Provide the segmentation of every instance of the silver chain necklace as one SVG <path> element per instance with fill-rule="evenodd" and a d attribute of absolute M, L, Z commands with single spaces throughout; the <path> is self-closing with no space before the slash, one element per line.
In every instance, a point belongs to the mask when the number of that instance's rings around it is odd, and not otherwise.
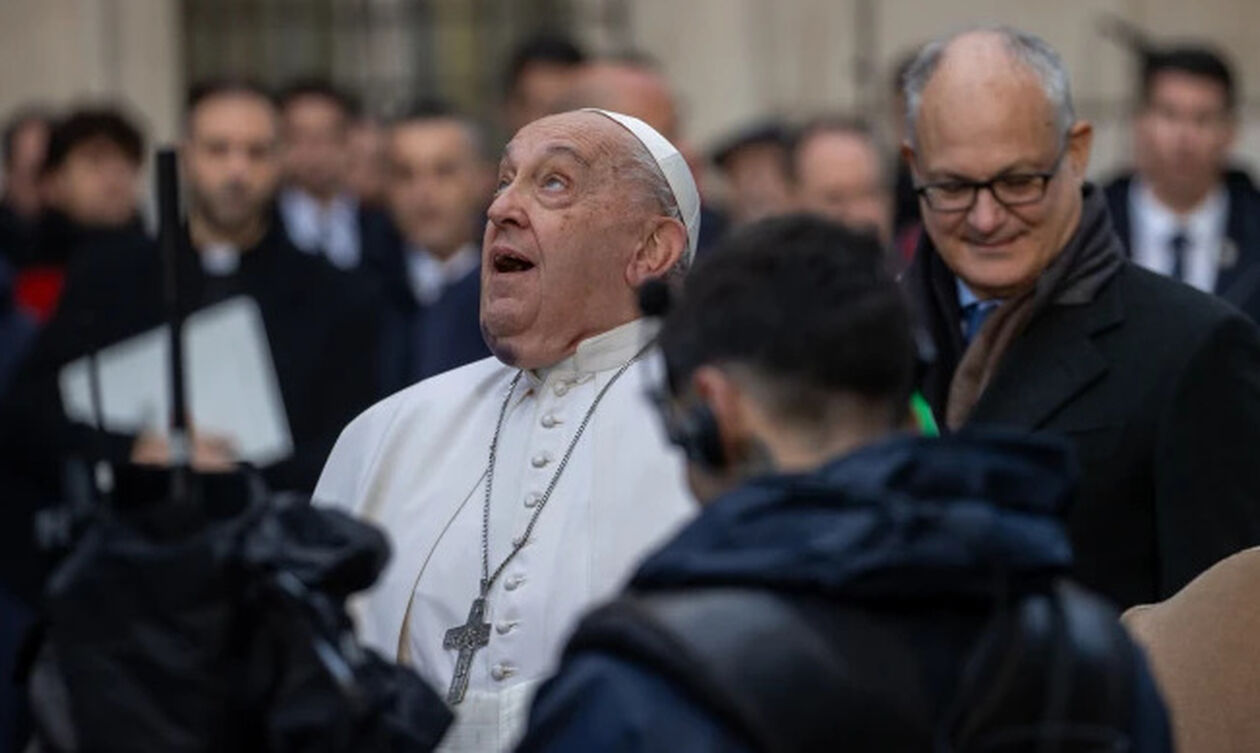
<path fill-rule="evenodd" d="M 540 515 L 550 498 L 578 443 L 598 406 L 611 387 L 651 346 L 646 346 L 625 362 L 598 393 L 579 425 L 545 491 L 540 498 L 523 534 L 512 542 L 512 549 L 492 574 L 489 567 L 489 527 L 492 489 L 499 439 L 510 403 L 524 372 L 519 370 L 510 384 L 502 405 L 490 447 L 483 507 L 482 534 L 482 574 L 478 595 L 473 601 L 467 621 L 464 625 L 453 627 L 446 632 L 443 644 L 444 650 L 458 650 L 457 664 L 446 699 L 448 704 L 455 705 L 462 701 L 466 693 L 472 660 L 476 652 L 489 644 L 490 624 L 485 622 L 486 598 L 492 586 L 509 564 L 529 540 Z"/>

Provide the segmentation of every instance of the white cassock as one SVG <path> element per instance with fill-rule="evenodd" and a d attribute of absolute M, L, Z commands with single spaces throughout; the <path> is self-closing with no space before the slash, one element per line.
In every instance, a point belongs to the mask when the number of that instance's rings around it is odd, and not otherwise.
<path fill-rule="evenodd" d="M 586 609 L 616 593 L 645 554 L 673 534 L 697 508 L 686 488 L 682 457 L 670 447 L 646 394 L 652 369 L 641 359 L 626 371 L 600 402 L 527 543 L 489 590 L 486 621 L 492 625 L 489 645 L 475 653 L 466 698 L 455 708 L 457 719 L 441 750 L 484 753 L 511 749 L 522 731 L 535 687 L 553 671 L 566 638 Z M 360 634 L 367 644 L 412 666 L 444 694 L 453 677 L 457 653 L 442 647 L 446 630 L 465 624 L 481 577 L 483 507 L 489 447 L 505 396 L 517 370 L 491 358 L 430 378 L 375 405 L 348 426 L 334 448 L 313 496 L 317 502 L 341 507 L 384 528 L 392 546 L 392 558 L 381 580 L 356 606 Z M 596 394 L 648 342 L 653 326 L 640 319 L 582 342 L 573 356 L 551 368 L 523 376 L 508 407 L 499 442 L 490 518 L 490 569 L 493 573 L 522 533 Z"/>

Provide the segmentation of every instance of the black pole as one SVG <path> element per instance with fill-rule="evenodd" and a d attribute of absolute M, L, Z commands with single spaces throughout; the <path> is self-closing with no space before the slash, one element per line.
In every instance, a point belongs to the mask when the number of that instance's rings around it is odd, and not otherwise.
<path fill-rule="evenodd" d="M 182 240 L 180 214 L 177 157 L 174 149 L 167 147 L 158 150 L 156 158 L 156 182 L 159 224 L 158 235 L 163 271 L 170 348 L 171 420 L 169 444 L 174 486 L 171 493 L 177 502 L 183 498 L 185 489 L 184 476 L 190 461 L 190 447 L 186 405 L 182 332 L 183 306 L 178 278 L 179 251 Z"/>

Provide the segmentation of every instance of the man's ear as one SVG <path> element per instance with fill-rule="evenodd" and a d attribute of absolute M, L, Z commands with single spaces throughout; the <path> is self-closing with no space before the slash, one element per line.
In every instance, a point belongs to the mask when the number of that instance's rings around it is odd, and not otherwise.
<path fill-rule="evenodd" d="M 657 217 L 652 220 L 651 231 L 637 249 L 626 270 L 627 284 L 636 289 L 649 279 L 661 278 L 678 263 L 682 257 L 688 241 L 687 233 L 683 223 L 675 219 L 664 217 Z"/>
<path fill-rule="evenodd" d="M 918 177 L 918 171 L 915 158 L 915 152 L 908 141 L 904 141 L 901 145 L 900 150 L 900 156 L 903 161 L 911 171 L 917 182 Z"/>
<path fill-rule="evenodd" d="M 713 416 L 724 457 L 729 459 L 739 457 L 747 440 L 749 431 L 748 419 L 744 393 L 736 383 L 722 370 L 713 366 L 700 366 L 693 374 L 691 382 L 692 389 L 699 400 L 705 404 Z"/>
<path fill-rule="evenodd" d="M 1077 120 L 1068 131 L 1068 141 L 1066 158 L 1071 166 L 1073 173 L 1078 179 L 1084 181 L 1091 156 L 1093 132 L 1092 124 L 1084 120 Z"/>

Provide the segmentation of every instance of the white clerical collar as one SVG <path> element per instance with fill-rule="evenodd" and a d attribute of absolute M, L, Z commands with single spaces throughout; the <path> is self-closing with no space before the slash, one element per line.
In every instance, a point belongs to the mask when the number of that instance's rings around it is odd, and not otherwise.
<path fill-rule="evenodd" d="M 208 275 L 214 277 L 225 277 L 235 274 L 239 268 L 240 262 L 240 250 L 233 245 L 228 243 L 211 243 L 199 249 L 198 257 L 204 272 Z"/>
<path fill-rule="evenodd" d="M 540 384 L 553 375 L 580 376 L 619 368 L 642 351 L 656 335 L 661 325 L 656 318 L 640 318 L 584 340 L 578 345 L 574 354 L 555 365 L 526 372 L 531 381 Z"/>
<path fill-rule="evenodd" d="M 416 299 L 421 305 L 428 306 L 437 302 L 447 287 L 462 279 L 479 265 L 480 255 L 475 244 L 470 243 L 463 246 L 451 256 L 444 260 L 438 258 L 425 249 L 408 245 L 406 255 L 406 265 L 411 289 Z"/>
<path fill-rule="evenodd" d="M 1187 234 L 1196 243 L 1210 238 L 1224 226 L 1228 209 L 1228 195 L 1223 185 L 1219 185 L 1211 192 L 1190 212 L 1180 215 L 1164 205 L 1147 184 L 1139 180 L 1134 185 L 1138 223 L 1151 238 L 1164 239 L 1172 237 L 1179 229 Z"/>

